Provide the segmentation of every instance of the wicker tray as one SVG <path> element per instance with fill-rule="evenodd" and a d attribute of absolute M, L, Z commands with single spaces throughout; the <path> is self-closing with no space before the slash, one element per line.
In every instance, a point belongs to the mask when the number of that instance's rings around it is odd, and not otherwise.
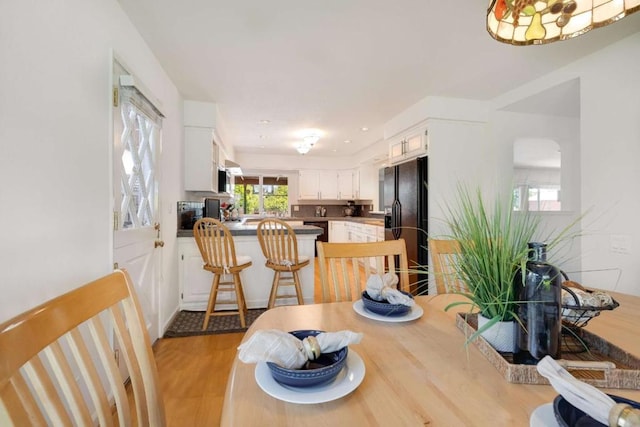
<path fill-rule="evenodd" d="M 580 328 L 576 332 L 587 346 L 588 350 L 575 352 L 575 342 L 568 343 L 564 340 L 561 348 L 562 354 L 562 359 L 558 361 L 575 377 L 596 387 L 640 390 L 640 359 L 628 353 L 598 336 Z M 513 355 L 509 353 L 498 353 L 484 338 L 480 337 L 472 342 L 504 377 L 508 382 L 526 384 L 549 384 L 548 380 L 539 374 L 534 365 L 513 364 Z M 456 318 L 456 325 L 468 337 L 477 330 L 477 314 L 457 313 Z"/>

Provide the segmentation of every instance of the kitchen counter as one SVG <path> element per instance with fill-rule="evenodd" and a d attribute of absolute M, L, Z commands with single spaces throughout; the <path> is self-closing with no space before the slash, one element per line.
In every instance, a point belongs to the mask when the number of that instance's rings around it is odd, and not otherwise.
<path fill-rule="evenodd" d="M 224 223 L 226 227 L 230 230 L 232 236 L 257 236 L 257 223 L 259 220 L 255 221 L 247 220 L 246 222 L 240 221 L 229 221 Z M 319 227 L 304 225 L 293 225 L 292 227 L 296 235 L 319 235 L 324 231 Z M 177 230 L 177 237 L 193 237 L 193 230 Z M 292 221 L 296 221 L 300 220 L 296 218 L 288 220 Z"/>
<path fill-rule="evenodd" d="M 334 221 L 343 221 L 352 222 L 365 223 L 373 225 L 384 225 L 384 217 L 362 217 L 330 216 L 322 217 L 310 216 L 307 217 L 290 217 L 278 218 L 287 221 L 311 221 L 315 222 Z M 258 222 L 263 218 L 247 218 L 246 222 Z"/>

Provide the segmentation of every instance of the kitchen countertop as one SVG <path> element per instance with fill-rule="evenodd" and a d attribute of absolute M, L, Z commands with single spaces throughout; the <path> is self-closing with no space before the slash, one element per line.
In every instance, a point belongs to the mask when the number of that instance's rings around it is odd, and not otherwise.
<path fill-rule="evenodd" d="M 384 225 L 384 219 L 375 217 L 357 217 L 335 216 L 318 217 L 312 216 L 306 217 L 285 217 L 277 218 L 287 221 L 319 222 L 334 221 L 342 221 L 362 223 L 373 225 Z M 258 222 L 264 218 L 247 218 L 246 222 Z"/>
<path fill-rule="evenodd" d="M 253 222 L 233 221 L 228 221 L 223 224 L 230 230 L 232 236 L 256 236 L 257 232 L 257 221 Z M 297 235 L 319 235 L 323 233 L 322 229 L 318 227 L 307 225 L 303 225 L 299 226 L 291 226 Z M 177 237 L 193 237 L 193 230 L 177 230 Z"/>

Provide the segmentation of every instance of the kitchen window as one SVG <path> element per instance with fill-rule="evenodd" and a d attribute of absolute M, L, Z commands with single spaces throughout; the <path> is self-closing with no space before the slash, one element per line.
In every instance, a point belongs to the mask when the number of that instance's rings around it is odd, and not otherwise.
<path fill-rule="evenodd" d="M 289 207 L 288 194 L 288 181 L 287 177 L 281 176 L 236 176 L 234 184 L 234 191 L 236 207 L 241 208 L 246 215 L 259 215 L 263 214 L 271 216 L 284 216 L 288 214 Z"/>

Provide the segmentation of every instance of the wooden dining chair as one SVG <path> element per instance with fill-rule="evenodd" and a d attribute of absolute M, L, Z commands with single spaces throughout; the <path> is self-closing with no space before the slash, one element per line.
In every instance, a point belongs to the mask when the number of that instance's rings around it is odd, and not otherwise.
<path fill-rule="evenodd" d="M 252 261 L 249 256 L 237 255 L 233 238 L 228 228 L 220 221 L 213 218 L 204 217 L 195 223 L 193 229 L 194 237 L 204 262 L 203 269 L 213 273 L 213 277 L 211 289 L 202 329 L 206 331 L 211 316 L 218 316 L 239 315 L 241 327 L 246 328 L 245 318 L 247 309 L 240 275 L 241 271 L 252 265 Z M 215 311 L 216 304 L 230 304 L 237 305 L 237 310 L 227 310 Z M 218 299 L 218 292 L 224 292 L 233 295 L 232 299 Z M 232 275 L 232 280 L 225 280 L 224 275 Z"/>
<path fill-rule="evenodd" d="M 399 278 L 398 289 L 410 293 L 408 261 L 405 243 L 404 239 L 377 242 L 357 243 L 330 243 L 317 241 L 318 260 L 322 290 L 322 302 L 354 301 L 360 298 L 362 292 L 365 288 L 368 277 L 373 274 L 382 274 L 389 272 L 397 274 Z"/>
<path fill-rule="evenodd" d="M 310 263 L 310 257 L 299 255 L 296 235 L 292 227 L 284 221 L 272 218 L 259 221 L 257 228 L 257 234 L 261 249 L 266 259 L 265 266 L 275 271 L 274 275 L 268 305 L 269 310 L 274 307 L 277 299 L 285 299 L 296 298 L 299 305 L 304 305 L 299 271 Z M 293 287 L 293 293 L 279 293 L 280 286 L 289 288 Z"/>
<path fill-rule="evenodd" d="M 143 315 L 130 278 L 126 271 L 118 270 L 113 273 L 62 295 L 0 324 L 0 426 L 94 426 L 165 426 L 164 406 L 158 383 L 157 369 Z M 118 364 L 125 365 L 129 376 L 132 399 L 128 398 L 125 384 L 128 379 L 122 374 Z M 118 343 L 118 361 L 114 356 L 113 339 Z"/>
<path fill-rule="evenodd" d="M 460 253 L 460 246 L 458 241 L 450 239 L 429 239 L 428 245 L 432 263 L 432 270 L 438 294 L 461 292 L 468 292 L 467 286 L 459 277 L 456 271 L 455 264 Z"/>

